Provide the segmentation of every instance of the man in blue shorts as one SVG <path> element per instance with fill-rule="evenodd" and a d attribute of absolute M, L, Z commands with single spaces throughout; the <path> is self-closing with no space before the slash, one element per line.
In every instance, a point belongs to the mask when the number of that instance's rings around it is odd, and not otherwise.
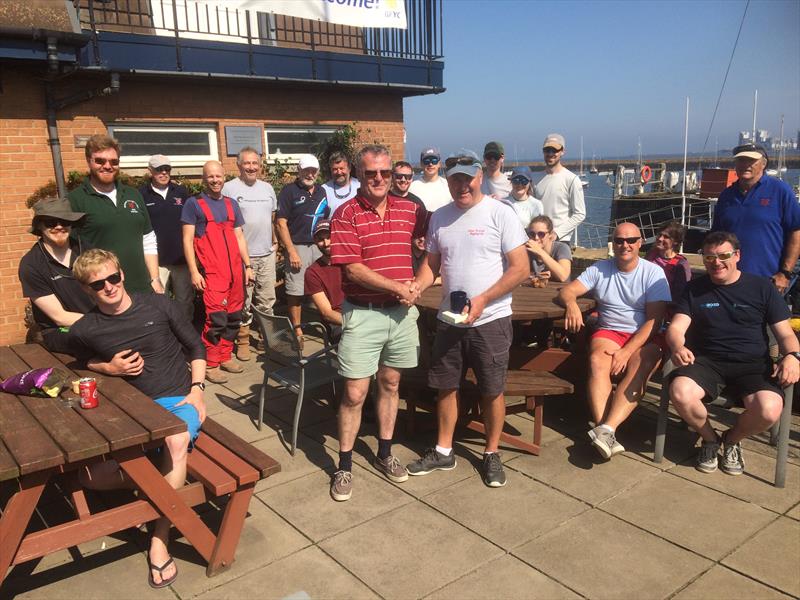
<path fill-rule="evenodd" d="M 639 228 L 630 223 L 622 223 L 613 231 L 613 258 L 597 262 L 559 292 L 558 301 L 566 307 L 565 318 L 567 331 L 576 332 L 584 325 L 582 314 L 576 302 L 578 297 L 592 291 L 597 302 L 599 318 L 598 327 L 591 335 L 589 354 L 588 398 L 594 426 L 588 433 L 590 440 L 603 458 L 609 459 L 625 449 L 616 439 L 616 429 L 630 416 L 643 394 L 647 382 L 661 360 L 662 350 L 658 342 L 653 339 L 661 324 L 667 304 L 671 299 L 668 283 L 662 268 L 639 257 L 642 240 Z M 614 390 L 612 378 L 621 377 Z"/>
<path fill-rule="evenodd" d="M 717 469 L 719 451 L 722 446 L 721 471 L 731 475 L 739 475 L 745 470 L 740 440 L 768 429 L 780 418 L 783 404 L 783 387 L 797 382 L 800 375 L 800 345 L 789 323 L 789 309 L 768 279 L 738 270 L 740 243 L 733 233 L 718 231 L 707 235 L 703 244 L 703 257 L 707 275 L 689 282 L 677 306 L 666 336 L 676 370 L 671 373 L 670 393 L 671 401 L 685 422 L 701 436 L 702 442 L 696 461 L 696 469 L 709 474 Z M 738 417 L 736 425 L 719 436 L 709 422 L 705 402 L 713 400 L 725 386 L 741 396 L 745 411 Z M 783 358 L 775 365 L 770 358 L 766 332 L 767 325 L 772 329 Z"/>
<path fill-rule="evenodd" d="M 182 487 L 186 479 L 188 446 L 197 436 L 206 412 L 203 396 L 206 364 L 206 352 L 201 339 L 178 304 L 161 294 L 129 294 L 124 288 L 124 273 L 116 256 L 109 251 L 94 249 L 82 254 L 73 266 L 73 274 L 96 304 L 95 308 L 73 324 L 70 329 L 70 340 L 75 353 L 78 357 L 95 357 L 88 361 L 89 368 L 103 374 L 121 376 L 129 383 L 187 423 L 188 432 L 166 436 L 161 468 L 165 480 L 174 488 Z M 177 567 L 167 551 L 170 523 L 166 518 L 160 518 L 156 523 L 148 554 L 149 569 L 148 580 L 152 587 L 163 587 L 172 583 L 177 576 Z M 130 486 L 130 482 L 123 474 L 115 460 L 111 460 L 82 470 L 80 474 L 82 482 L 86 487 L 103 490 Z M 186 355 L 190 361 L 190 371 L 186 364 Z"/>

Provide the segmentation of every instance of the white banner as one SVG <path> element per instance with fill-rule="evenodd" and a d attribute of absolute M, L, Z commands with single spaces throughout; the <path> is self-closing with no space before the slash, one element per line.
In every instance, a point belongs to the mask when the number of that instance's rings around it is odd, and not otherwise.
<path fill-rule="evenodd" d="M 404 0 L 225 0 L 223 4 L 227 7 L 243 9 L 265 13 L 272 13 L 359 27 L 408 29 Z"/>

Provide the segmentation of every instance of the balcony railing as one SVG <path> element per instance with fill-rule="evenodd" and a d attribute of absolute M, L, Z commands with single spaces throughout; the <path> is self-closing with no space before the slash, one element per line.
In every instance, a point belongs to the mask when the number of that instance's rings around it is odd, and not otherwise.
<path fill-rule="evenodd" d="M 334 52 L 358 54 L 366 56 L 424 61 L 432 61 L 442 58 L 442 0 L 405 0 L 408 25 L 407 30 L 352 27 L 294 17 L 229 8 L 223 0 L 216 2 L 201 2 L 194 0 L 75 0 L 82 29 L 90 31 L 95 41 L 94 62 L 100 65 L 101 57 L 97 49 L 98 32 L 105 31 L 171 37 L 178 48 L 182 40 L 192 39 L 309 50 L 313 52 Z"/>

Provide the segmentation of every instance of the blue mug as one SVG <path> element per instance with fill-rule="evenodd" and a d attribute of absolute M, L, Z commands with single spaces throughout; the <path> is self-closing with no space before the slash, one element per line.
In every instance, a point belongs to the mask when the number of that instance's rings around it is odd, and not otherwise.
<path fill-rule="evenodd" d="M 465 307 L 471 309 L 471 302 L 467 296 L 466 292 L 460 291 L 452 291 L 450 294 L 450 308 L 451 312 L 458 314 L 462 313 Z"/>

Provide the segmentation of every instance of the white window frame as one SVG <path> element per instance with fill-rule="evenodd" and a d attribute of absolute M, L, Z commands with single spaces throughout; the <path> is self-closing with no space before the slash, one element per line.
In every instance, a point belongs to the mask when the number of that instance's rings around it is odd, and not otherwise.
<path fill-rule="evenodd" d="M 168 155 L 173 167 L 188 167 L 201 166 L 209 160 L 219 160 L 218 134 L 216 125 L 201 126 L 167 125 L 157 124 L 140 124 L 136 125 L 120 124 L 112 124 L 108 126 L 108 134 L 115 138 L 115 132 L 119 131 L 134 132 L 200 132 L 208 134 L 210 153 L 206 155 Z M 123 151 L 120 157 L 120 168 L 147 168 L 150 155 L 129 155 Z"/>
<path fill-rule="evenodd" d="M 269 134 L 274 132 L 283 133 L 291 133 L 304 131 L 308 132 L 327 133 L 333 134 L 341 125 L 329 125 L 300 124 L 296 125 L 264 125 L 264 140 L 265 156 L 267 160 L 274 160 L 287 161 L 290 163 L 295 163 L 299 162 L 301 154 L 273 153 L 271 150 L 269 140 Z"/>

